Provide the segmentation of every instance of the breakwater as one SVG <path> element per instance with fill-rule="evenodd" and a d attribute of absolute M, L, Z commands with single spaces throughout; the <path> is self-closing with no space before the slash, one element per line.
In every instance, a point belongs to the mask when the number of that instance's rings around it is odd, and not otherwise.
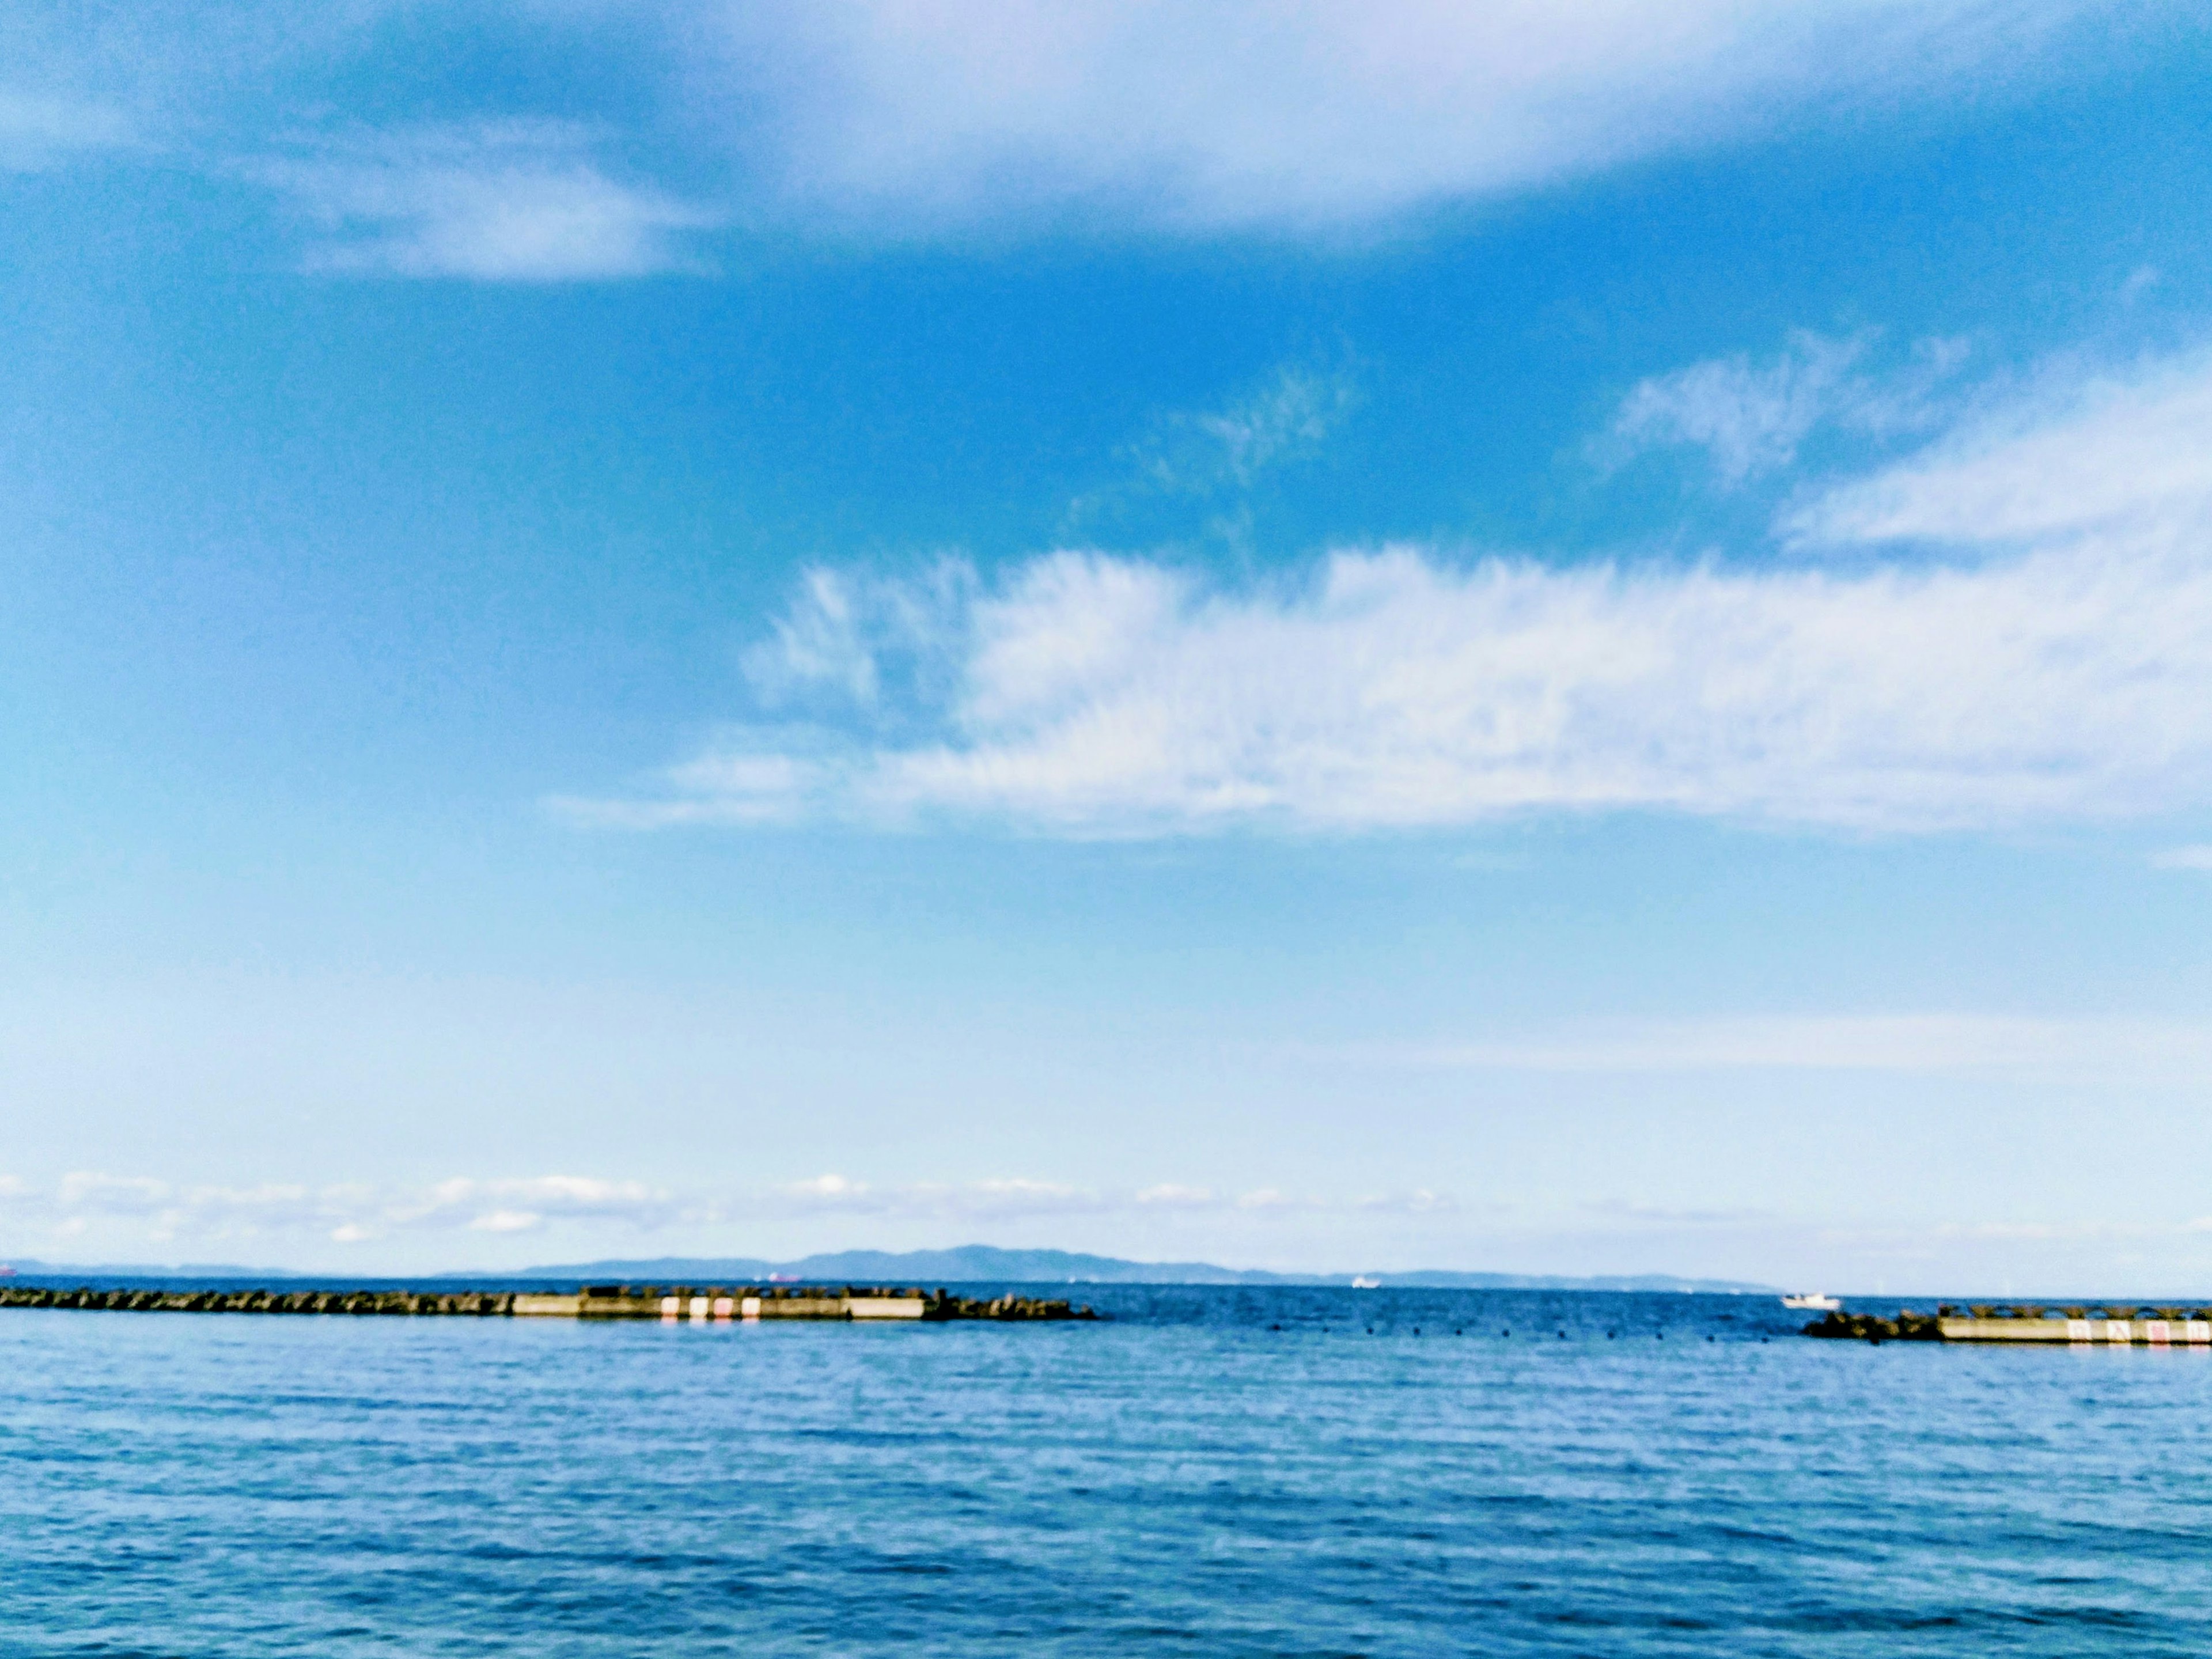
<path fill-rule="evenodd" d="M 0 1285 L 0 1308 L 65 1309 L 103 1311 L 655 1320 L 699 1322 L 777 1320 L 1060 1322 L 1096 1319 L 1093 1310 L 1063 1300 L 1006 1295 L 988 1300 L 962 1297 L 945 1289 L 862 1286 L 638 1286 L 588 1285 L 574 1291 L 367 1290 L 167 1290 L 156 1287 L 56 1287 Z"/>
<path fill-rule="evenodd" d="M 1804 1327 L 1804 1334 L 1822 1338 L 1869 1340 L 1928 1340 L 1946 1342 L 2173 1346 L 2212 1350 L 2212 1307 L 2147 1306 L 2130 1302 L 2050 1306 L 2036 1304 L 1941 1304 L 1933 1315 L 1903 1310 L 1894 1318 L 1833 1311 Z"/>

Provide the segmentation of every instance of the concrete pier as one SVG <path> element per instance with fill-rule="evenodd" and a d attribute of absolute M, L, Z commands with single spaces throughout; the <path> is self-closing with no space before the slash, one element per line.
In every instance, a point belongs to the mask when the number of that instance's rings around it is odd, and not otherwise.
<path fill-rule="evenodd" d="M 382 1315 L 652 1320 L 702 1323 L 779 1320 L 1048 1322 L 1096 1319 L 1094 1310 L 1068 1302 L 1009 1295 L 988 1301 L 960 1297 L 944 1289 L 853 1286 L 669 1286 L 588 1285 L 574 1292 L 387 1290 L 178 1291 L 144 1287 L 65 1288 L 0 1285 L 0 1308 L 45 1308 L 115 1311 Z"/>
<path fill-rule="evenodd" d="M 1962 1343 L 2181 1347 L 2212 1352 L 2212 1307 L 2146 1307 L 2136 1304 L 2092 1304 L 2063 1306 L 1982 1304 L 1962 1307 L 1942 1304 L 1933 1316 L 1902 1310 L 1894 1319 L 1835 1311 L 1803 1328 L 1809 1336 L 1870 1340 L 1936 1340 Z"/>
<path fill-rule="evenodd" d="M 2128 1346 L 2179 1346 L 2212 1349 L 2212 1310 L 2197 1309 L 2121 1310 L 2081 1307 L 2055 1311 L 2044 1309 L 1975 1309 L 1962 1314 L 1947 1310 L 1939 1319 L 1943 1339 L 1949 1341 Z"/>

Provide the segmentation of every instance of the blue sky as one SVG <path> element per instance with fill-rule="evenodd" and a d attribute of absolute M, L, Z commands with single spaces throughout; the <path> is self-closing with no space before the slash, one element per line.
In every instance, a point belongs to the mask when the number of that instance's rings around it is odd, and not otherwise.
<path fill-rule="evenodd" d="M 2183 1291 L 2210 1272 L 2212 1073 L 2212 36 L 2167 8 L 2098 4 L 1613 5 L 1384 8 L 270 4 L 17 7 L 0 27 L 0 1251 L 52 1260 L 229 1260 L 368 1273 L 633 1255 L 1002 1242 L 1285 1267 L 1709 1273 L 1859 1290 Z"/>

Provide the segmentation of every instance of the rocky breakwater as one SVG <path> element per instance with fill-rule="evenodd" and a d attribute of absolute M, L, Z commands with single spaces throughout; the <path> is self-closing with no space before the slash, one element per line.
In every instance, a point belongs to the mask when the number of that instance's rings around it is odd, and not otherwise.
<path fill-rule="evenodd" d="M 1939 1341 L 1944 1340 L 1941 1320 L 1936 1316 L 1919 1313 L 1911 1310 L 1901 1310 L 1893 1319 L 1863 1314 L 1847 1313 L 1839 1310 L 1829 1311 L 1822 1318 L 1806 1324 L 1802 1334 L 1819 1338 L 1858 1340 L 1875 1343 L 1886 1340 Z"/>
<path fill-rule="evenodd" d="M 501 1316 L 681 1320 L 694 1322 L 773 1320 L 1055 1322 L 1095 1320 L 1095 1310 L 1066 1301 L 1008 1294 L 988 1300 L 959 1297 L 947 1289 L 816 1285 L 724 1286 L 592 1285 L 575 1291 L 359 1290 L 172 1290 L 153 1287 L 74 1288 L 0 1284 L 0 1308 L 160 1312 Z"/>
<path fill-rule="evenodd" d="M 418 1292 L 411 1291 L 237 1290 L 171 1291 L 155 1288 L 57 1288 L 25 1285 L 0 1285 L 0 1308 L 38 1308 L 124 1311 L 501 1316 L 512 1312 L 513 1294 L 504 1292 Z"/>
<path fill-rule="evenodd" d="M 1088 1305 L 1072 1304 L 1067 1299 L 1043 1299 L 1009 1295 L 988 1302 L 947 1297 L 942 1290 L 939 1294 L 952 1306 L 945 1317 L 1012 1321 L 1096 1320 L 1098 1316 Z"/>

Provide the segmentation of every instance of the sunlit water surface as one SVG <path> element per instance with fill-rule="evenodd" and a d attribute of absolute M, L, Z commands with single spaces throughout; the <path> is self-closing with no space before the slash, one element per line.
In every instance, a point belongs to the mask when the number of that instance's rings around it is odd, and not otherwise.
<path fill-rule="evenodd" d="M 1078 1291 L 1113 1320 L 1059 1327 L 663 1326 L 445 1318 L 210 1316 L 0 1310 L 0 1644 L 9 1656 L 908 1654 L 2207 1655 L 2212 1638 L 2212 1356 L 2184 1352 L 2005 1351 L 1813 1342 L 1764 1297 L 1093 1286 Z"/>

